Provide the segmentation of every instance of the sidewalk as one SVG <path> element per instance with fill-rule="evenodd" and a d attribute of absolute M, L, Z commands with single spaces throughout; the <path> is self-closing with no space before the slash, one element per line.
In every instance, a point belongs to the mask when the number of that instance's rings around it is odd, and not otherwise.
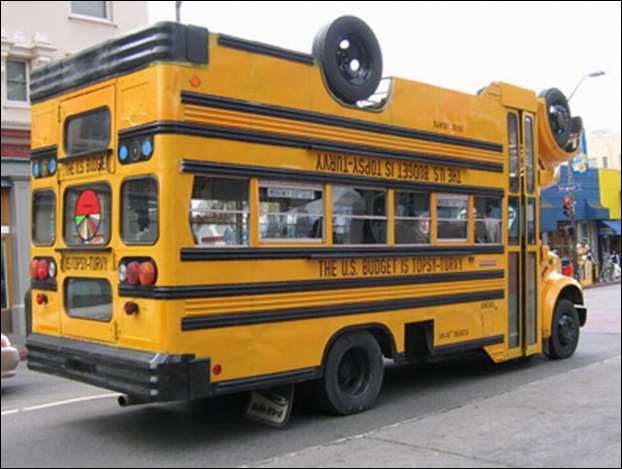
<path fill-rule="evenodd" d="M 621 467 L 620 391 L 621 361 L 619 356 L 597 364 L 538 381 L 509 392 L 437 414 L 397 423 L 379 430 L 334 441 L 270 460 L 257 463 L 254 467 L 422 467 Z"/>

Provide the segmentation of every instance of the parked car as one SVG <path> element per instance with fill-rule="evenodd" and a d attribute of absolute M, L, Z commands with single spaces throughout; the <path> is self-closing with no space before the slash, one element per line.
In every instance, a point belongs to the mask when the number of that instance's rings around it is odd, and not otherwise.
<path fill-rule="evenodd" d="M 20 357 L 19 352 L 16 348 L 12 346 L 7 336 L 3 334 L 1 336 L 1 378 L 3 379 L 13 377 L 15 374 L 20 361 Z"/>

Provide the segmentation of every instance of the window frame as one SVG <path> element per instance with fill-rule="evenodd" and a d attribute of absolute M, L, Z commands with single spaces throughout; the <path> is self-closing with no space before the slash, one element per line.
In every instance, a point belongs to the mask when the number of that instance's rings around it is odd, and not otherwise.
<path fill-rule="evenodd" d="M 6 96 L 7 104 L 12 105 L 24 106 L 28 105 L 30 101 L 29 94 L 29 74 L 30 64 L 28 60 L 17 58 L 7 58 L 6 61 L 5 85 L 6 87 Z M 9 76 L 9 63 L 14 63 L 23 64 L 24 68 L 24 78 L 23 83 L 19 82 L 24 88 L 25 99 L 11 99 L 10 94 L 9 96 L 11 82 L 16 82 L 16 80 L 12 80 Z"/>
<path fill-rule="evenodd" d="M 32 195 L 32 200 L 31 198 L 32 206 L 31 210 L 32 216 L 32 231 L 31 235 L 32 241 L 35 246 L 51 246 L 55 244 L 57 235 L 56 230 L 58 216 L 57 215 L 58 202 L 55 191 L 48 189 L 42 189 L 44 190 L 35 191 Z M 41 195 L 51 195 L 53 200 L 53 204 L 51 217 L 52 225 L 51 240 L 48 242 L 42 242 L 38 241 L 40 237 L 36 235 L 38 232 L 37 215 L 41 205 L 37 197 Z"/>
<path fill-rule="evenodd" d="M 368 187 L 352 185 L 340 185 L 334 184 L 332 188 L 331 211 L 332 215 L 331 226 L 333 234 L 333 246 L 389 246 L 389 228 L 391 220 L 389 206 L 389 188 Z M 335 210 L 336 206 L 336 192 L 340 190 L 344 190 L 340 197 L 349 191 L 372 192 L 378 193 L 373 196 L 371 201 L 374 205 L 380 193 L 384 196 L 384 215 L 377 215 L 373 213 L 375 206 L 371 207 L 372 214 L 368 213 L 370 207 L 367 205 L 368 201 L 358 193 L 357 194 L 364 203 L 362 214 L 354 214 L 342 212 Z M 336 223 L 337 217 L 345 220 L 344 226 L 351 227 L 353 222 L 361 222 L 361 238 L 360 242 L 350 241 L 352 233 L 357 231 L 350 229 L 341 233 L 337 231 L 341 225 Z M 374 222 L 379 222 L 384 223 L 384 240 L 381 242 L 367 242 L 365 238 L 366 234 L 366 222 L 370 223 L 367 230 L 375 237 L 374 228 Z M 344 235 L 339 238 L 338 234 Z M 341 238 L 342 242 L 337 242 Z"/>
<path fill-rule="evenodd" d="M 200 248 L 214 248 L 249 247 L 251 238 L 251 224 L 252 212 L 251 208 L 252 188 L 251 178 L 233 177 L 214 175 L 196 174 L 193 179 L 189 204 L 188 221 L 193 240 L 194 246 Z M 202 180 L 236 181 L 246 183 L 246 200 L 209 199 L 197 197 L 199 191 L 206 190 L 207 183 L 197 184 Z M 199 234 L 202 227 L 225 225 L 224 223 L 209 223 L 210 214 L 217 216 L 233 215 L 236 224 L 241 227 L 240 235 L 233 231 L 233 243 L 227 243 L 227 235 L 226 228 L 222 235 L 216 231 L 218 237 L 222 236 L 222 243 L 218 240 L 202 242 L 203 238 L 199 238 Z M 201 202 L 216 202 L 235 203 L 242 202 L 243 206 L 240 210 L 206 208 L 203 214 L 198 206 Z"/>
<path fill-rule="evenodd" d="M 121 240 L 124 244 L 129 246 L 134 245 L 154 245 L 158 242 L 160 235 L 160 213 L 161 209 L 160 198 L 160 187 L 158 179 L 153 175 L 147 175 L 127 179 L 122 182 L 120 190 L 120 232 Z M 126 233 L 126 228 L 129 228 L 130 221 L 126 219 L 127 212 L 130 210 L 130 200 L 126 199 L 125 189 L 127 185 L 145 180 L 150 180 L 155 183 L 156 215 L 155 222 L 153 223 L 155 230 L 155 236 L 150 236 L 144 239 L 129 239 L 128 233 Z M 145 236 L 141 234 L 144 231 L 149 232 L 152 228 L 152 224 L 151 219 L 148 214 L 147 218 L 148 222 L 147 230 L 140 230 L 138 237 Z M 149 213 L 149 206 L 146 211 Z M 133 212 L 138 212 L 135 208 Z M 138 224 L 138 220 L 135 222 Z"/>
<path fill-rule="evenodd" d="M 280 244 L 293 244 L 297 243 L 312 244 L 323 244 L 325 240 L 326 206 L 326 187 L 322 184 L 302 182 L 287 182 L 275 180 L 258 180 L 258 237 L 259 243 Z M 269 190 L 298 191 L 301 193 L 309 191 L 320 192 L 322 196 L 319 198 L 307 199 L 299 197 L 290 197 L 290 200 L 310 200 L 309 204 L 320 201 L 321 212 L 297 212 L 291 213 L 294 207 L 287 212 L 268 212 L 263 210 L 263 207 L 271 202 L 262 200 L 262 189 L 267 189 L 269 198 Z M 315 237 L 309 236 L 289 236 L 290 230 L 290 224 L 288 221 L 285 226 L 288 235 L 284 237 L 262 236 L 262 218 L 271 216 L 284 217 L 293 217 L 297 218 L 303 214 L 307 218 L 317 218 L 305 231 L 311 234 L 314 232 L 320 235 Z M 298 220 L 295 224 L 294 235 L 298 229 Z M 274 199 L 285 199 L 285 197 L 276 197 L 275 195 Z M 279 223 L 278 231 L 281 231 L 281 224 Z M 269 227 L 265 230 L 269 232 Z"/>

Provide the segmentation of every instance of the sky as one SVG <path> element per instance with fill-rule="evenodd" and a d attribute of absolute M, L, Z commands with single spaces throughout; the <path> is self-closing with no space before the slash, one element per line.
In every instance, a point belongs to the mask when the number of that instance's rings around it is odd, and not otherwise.
<path fill-rule="evenodd" d="M 365 21 L 375 33 L 382 49 L 384 63 L 383 76 L 394 76 L 469 93 L 473 93 L 493 81 L 503 81 L 539 92 L 555 86 L 569 96 L 584 76 L 597 71 L 605 71 L 603 76 L 583 80 L 570 102 L 572 114 L 582 116 L 586 133 L 621 133 L 621 1 L 529 2 L 430 1 L 370 2 L 328 1 L 182 1 L 181 22 L 207 27 L 212 32 L 218 32 L 310 54 L 315 35 L 321 27 L 342 15 L 354 15 Z M 150 22 L 175 19 L 175 1 L 149 2 Z"/>

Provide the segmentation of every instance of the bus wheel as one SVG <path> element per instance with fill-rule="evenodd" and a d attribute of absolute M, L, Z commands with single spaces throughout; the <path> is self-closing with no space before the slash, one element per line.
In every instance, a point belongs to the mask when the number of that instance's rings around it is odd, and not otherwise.
<path fill-rule="evenodd" d="M 320 385 L 320 396 L 326 409 L 339 414 L 346 415 L 361 412 L 371 407 L 375 402 L 382 386 L 384 369 L 382 354 L 379 344 L 369 332 L 357 332 L 343 335 L 337 339 L 330 349 L 326 360 L 323 379 Z"/>
<path fill-rule="evenodd" d="M 337 98 L 347 103 L 352 103 L 369 98 L 377 89 L 382 76 L 382 55 L 380 46 L 375 35 L 369 26 L 358 18 L 351 16 L 343 16 L 322 28 L 315 37 L 313 45 L 313 56 L 318 60 L 327 86 Z"/>
<path fill-rule="evenodd" d="M 560 300 L 556 306 L 552 322 L 552 334 L 550 341 L 548 355 L 550 358 L 557 359 L 567 358 L 573 355 L 578 345 L 580 323 L 578 314 L 571 301 L 565 300 Z"/>
<path fill-rule="evenodd" d="M 568 102 L 564 94 L 558 88 L 551 88 L 540 92 L 539 97 L 544 97 L 546 101 L 548 122 L 552 133 L 558 146 L 563 149 L 568 142 L 573 125 Z"/>

